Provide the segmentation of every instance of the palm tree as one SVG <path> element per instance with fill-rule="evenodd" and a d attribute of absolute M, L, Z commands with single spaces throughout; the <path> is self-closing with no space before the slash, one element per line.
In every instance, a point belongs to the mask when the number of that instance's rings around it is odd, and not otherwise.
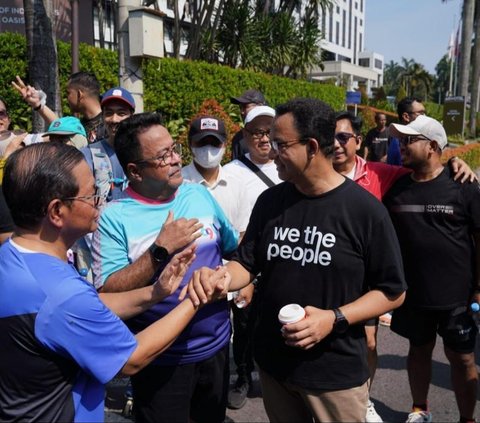
<path fill-rule="evenodd" d="M 57 55 L 55 34 L 52 25 L 54 18 L 54 13 L 53 0 L 23 0 L 26 32 L 29 78 L 29 83 L 37 88 L 42 88 L 47 95 L 47 105 L 59 115 L 61 110 Z M 32 124 L 34 132 L 42 132 L 44 129 L 44 121 L 37 113 L 33 113 L 33 120 Z"/>
<path fill-rule="evenodd" d="M 467 99 L 470 68 L 472 44 L 471 43 L 473 32 L 475 0 L 464 0 L 462 10 L 462 38 L 460 56 L 459 88 L 459 94 Z"/>

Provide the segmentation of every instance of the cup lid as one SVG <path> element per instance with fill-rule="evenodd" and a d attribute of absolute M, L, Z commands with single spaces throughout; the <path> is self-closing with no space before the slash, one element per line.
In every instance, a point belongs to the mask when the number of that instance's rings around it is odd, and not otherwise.
<path fill-rule="evenodd" d="M 286 324 L 290 323 L 294 323 L 302 319 L 305 315 L 305 311 L 303 307 L 297 304 L 289 304 L 283 307 L 282 307 L 278 315 L 278 318 L 281 323 Z"/>

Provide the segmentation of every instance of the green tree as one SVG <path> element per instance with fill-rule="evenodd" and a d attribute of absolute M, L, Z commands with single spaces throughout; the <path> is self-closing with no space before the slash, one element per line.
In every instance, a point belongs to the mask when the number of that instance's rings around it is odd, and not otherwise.
<path fill-rule="evenodd" d="M 57 113 L 61 113 L 61 107 L 59 91 L 59 83 L 57 54 L 55 34 L 52 27 L 52 23 L 54 19 L 54 13 L 53 0 L 24 0 L 25 27 L 27 42 L 27 50 L 29 77 L 28 76 L 29 83 L 37 88 L 42 88 L 47 95 L 47 103 L 49 107 Z M 37 113 L 33 113 L 33 128 L 34 132 L 42 132 L 44 129 L 44 121 Z"/>

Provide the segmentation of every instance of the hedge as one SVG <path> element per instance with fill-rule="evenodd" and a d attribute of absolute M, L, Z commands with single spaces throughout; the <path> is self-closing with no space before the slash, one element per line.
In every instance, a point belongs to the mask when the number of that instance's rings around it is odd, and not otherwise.
<path fill-rule="evenodd" d="M 315 97 L 323 100 L 337 110 L 342 109 L 345 99 L 345 89 L 331 85 L 291 79 L 266 74 L 234 69 L 224 66 L 202 62 L 180 61 L 169 58 L 163 59 L 144 59 L 142 65 L 144 76 L 144 98 L 145 110 L 157 110 L 162 112 L 169 127 L 183 131 L 186 123 L 198 110 L 205 99 L 215 99 L 236 122 L 240 122 L 239 109 L 230 103 L 230 97 L 239 95 L 248 88 L 256 88 L 262 91 L 270 104 L 274 106 L 294 97 Z M 11 87 L 10 83 L 18 74 L 28 82 L 28 73 L 26 61 L 26 43 L 23 35 L 5 32 L 0 34 L 0 97 L 4 97 L 8 104 L 14 126 L 30 129 L 31 112 L 19 96 Z M 99 80 L 102 92 L 118 84 L 118 68 L 117 53 L 80 43 L 80 70 L 94 72 Z M 58 40 L 57 45 L 59 64 L 60 86 L 63 93 L 70 74 L 71 64 L 70 44 Z M 68 104 L 63 94 L 62 101 L 63 114 L 69 114 Z"/>

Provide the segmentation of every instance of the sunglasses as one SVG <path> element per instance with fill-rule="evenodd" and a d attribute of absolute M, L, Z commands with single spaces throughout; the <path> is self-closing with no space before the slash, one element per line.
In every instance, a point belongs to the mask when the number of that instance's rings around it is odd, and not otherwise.
<path fill-rule="evenodd" d="M 6 110 L 0 110 L 0 118 L 2 119 L 8 117 L 8 114 Z"/>
<path fill-rule="evenodd" d="M 356 138 L 356 135 L 352 133 L 344 132 L 339 132 L 335 134 L 335 139 L 339 142 L 341 146 L 343 146 L 352 138 Z"/>
<path fill-rule="evenodd" d="M 414 143 L 418 141 L 432 141 L 432 140 L 425 136 L 421 135 L 408 135 L 399 139 L 399 142 L 404 145 L 409 145 Z"/>

